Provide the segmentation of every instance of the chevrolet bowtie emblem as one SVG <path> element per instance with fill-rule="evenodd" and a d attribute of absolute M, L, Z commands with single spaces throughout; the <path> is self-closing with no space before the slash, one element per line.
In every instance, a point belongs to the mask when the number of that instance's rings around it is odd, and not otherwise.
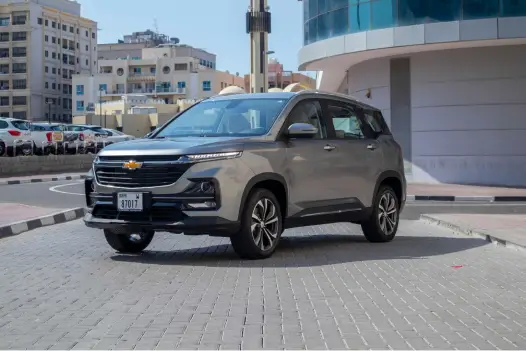
<path fill-rule="evenodd" d="M 142 163 L 131 160 L 132 161 L 125 162 L 122 167 L 125 169 L 131 170 L 135 170 L 140 168 L 142 167 Z"/>

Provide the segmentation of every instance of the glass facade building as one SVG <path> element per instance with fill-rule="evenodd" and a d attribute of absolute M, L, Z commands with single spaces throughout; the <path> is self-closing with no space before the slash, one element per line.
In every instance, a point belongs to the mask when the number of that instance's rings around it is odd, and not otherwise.
<path fill-rule="evenodd" d="M 303 0 L 304 8 L 304 45 L 310 44 L 322 40 L 342 35 L 372 30 L 431 23 L 506 17 L 526 16 L 526 0 Z"/>

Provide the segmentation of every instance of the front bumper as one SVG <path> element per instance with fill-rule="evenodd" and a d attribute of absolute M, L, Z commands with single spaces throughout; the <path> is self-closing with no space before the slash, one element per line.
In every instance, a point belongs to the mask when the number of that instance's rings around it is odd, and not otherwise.
<path fill-rule="evenodd" d="M 117 234 L 126 234 L 143 231 L 164 231 L 174 233 L 183 233 L 189 235 L 207 235 L 225 237 L 229 237 L 239 230 L 239 223 L 230 221 L 219 217 L 187 217 L 177 221 L 133 221 L 113 219 L 106 219 L 94 217 L 92 213 L 87 213 L 84 218 L 86 226 L 93 228 L 110 230 Z"/>

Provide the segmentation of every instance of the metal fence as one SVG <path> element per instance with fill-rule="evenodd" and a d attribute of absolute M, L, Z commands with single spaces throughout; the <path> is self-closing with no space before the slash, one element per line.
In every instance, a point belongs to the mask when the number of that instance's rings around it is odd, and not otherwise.
<path fill-rule="evenodd" d="M 46 156 L 51 154 L 58 155 L 71 155 L 92 153 L 96 153 L 112 143 L 108 141 L 100 141 L 86 140 L 82 141 L 78 140 L 69 142 L 68 141 L 60 142 L 46 141 L 41 143 L 41 145 L 34 141 L 29 139 L 17 139 L 8 141 L 0 139 L 0 157 L 33 156 Z"/>

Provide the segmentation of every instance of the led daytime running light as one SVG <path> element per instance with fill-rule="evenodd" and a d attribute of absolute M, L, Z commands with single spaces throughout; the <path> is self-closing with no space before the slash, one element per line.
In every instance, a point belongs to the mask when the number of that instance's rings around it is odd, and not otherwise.
<path fill-rule="evenodd" d="M 191 160 L 200 161 L 212 159 L 223 158 L 233 158 L 241 156 L 241 152 L 224 152 L 226 153 L 221 153 L 203 154 L 187 155 L 186 157 Z"/>

